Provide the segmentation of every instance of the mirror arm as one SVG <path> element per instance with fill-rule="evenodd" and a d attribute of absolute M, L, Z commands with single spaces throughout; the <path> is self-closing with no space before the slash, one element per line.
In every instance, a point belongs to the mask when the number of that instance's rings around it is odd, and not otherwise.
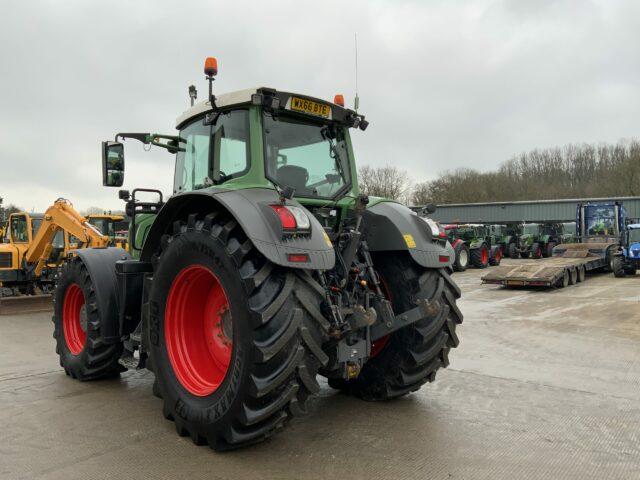
<path fill-rule="evenodd" d="M 117 142 L 121 139 L 131 138 L 140 141 L 145 144 L 149 144 L 151 141 L 151 133 L 118 133 L 115 137 L 115 141 Z"/>
<path fill-rule="evenodd" d="M 169 135 L 145 133 L 118 133 L 115 137 L 116 140 L 130 138 L 141 142 L 146 145 L 152 145 L 167 149 L 171 153 L 175 153 L 178 151 L 184 151 L 184 149 L 177 147 L 180 141 L 180 137 Z M 167 139 L 167 143 L 160 142 Z M 169 144 L 174 141 L 173 145 Z"/>

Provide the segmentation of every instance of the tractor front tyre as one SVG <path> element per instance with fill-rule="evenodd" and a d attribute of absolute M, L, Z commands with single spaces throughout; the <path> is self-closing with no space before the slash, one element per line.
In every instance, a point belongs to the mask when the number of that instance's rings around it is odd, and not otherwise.
<path fill-rule="evenodd" d="M 501 246 L 497 245 L 491 247 L 491 253 L 489 262 L 491 266 L 499 266 L 501 262 L 503 256 L 503 252 Z"/>
<path fill-rule="evenodd" d="M 543 251 L 543 255 L 545 258 L 552 257 L 553 255 L 553 250 L 556 245 L 556 243 L 554 242 L 549 242 Z"/>
<path fill-rule="evenodd" d="M 455 253 L 455 260 L 453 266 L 454 271 L 460 272 L 464 272 L 468 268 L 469 262 L 469 248 L 464 242 L 460 242 L 454 249 Z"/>
<path fill-rule="evenodd" d="M 389 285 L 389 295 L 395 312 L 402 312 L 415 308 L 419 299 L 427 299 L 435 308 L 434 315 L 424 318 L 389 335 L 379 347 L 373 346 L 371 356 L 356 379 L 351 381 L 333 380 L 329 385 L 367 401 L 386 400 L 402 396 L 417 390 L 425 383 L 434 381 L 437 369 L 447 367 L 449 363 L 448 356 L 450 349 L 458 346 L 459 342 L 455 328 L 464 320 L 455 300 L 460 297 L 460 290 L 444 269 L 426 269 L 417 265 L 405 255 L 379 255 L 374 258 L 375 267 L 385 285 Z"/>
<path fill-rule="evenodd" d="M 510 243 L 508 247 L 508 254 L 509 258 L 513 259 L 517 259 L 518 258 L 518 254 L 517 247 L 515 243 Z"/>
<path fill-rule="evenodd" d="M 620 278 L 625 277 L 626 274 L 624 266 L 625 261 L 623 255 L 613 255 L 611 262 L 611 267 L 615 277 Z"/>
<path fill-rule="evenodd" d="M 95 288 L 86 267 L 79 257 L 75 257 L 62 267 L 54 297 L 54 313 L 53 317 L 56 352 L 67 375 L 82 381 L 113 377 L 126 370 L 118 363 L 123 349 L 122 343 L 106 343 L 101 334 L 101 327 L 105 320 L 98 308 Z"/>
<path fill-rule="evenodd" d="M 203 216 L 190 215 L 186 222 L 175 222 L 173 233 L 163 236 L 160 249 L 153 261 L 156 265 L 149 303 L 149 329 L 150 359 L 157 381 L 156 392 L 164 401 L 163 412 L 166 418 L 174 421 L 179 436 L 190 436 L 194 443 L 222 451 L 261 441 L 280 430 L 289 419 L 306 411 L 309 401 L 319 390 L 316 375 L 320 366 L 329 362 L 321 347 L 325 334 L 318 320 L 323 291 L 306 272 L 283 268 L 273 264 L 258 252 L 235 220 L 225 213 Z"/>
<path fill-rule="evenodd" d="M 540 244 L 536 242 L 532 245 L 531 252 L 531 257 L 535 259 L 539 259 L 543 257 L 543 252 Z"/>
<path fill-rule="evenodd" d="M 472 250 L 470 255 L 471 263 L 474 267 L 482 269 L 487 267 L 489 264 L 489 260 L 490 254 L 488 246 L 484 242 L 479 247 Z"/>

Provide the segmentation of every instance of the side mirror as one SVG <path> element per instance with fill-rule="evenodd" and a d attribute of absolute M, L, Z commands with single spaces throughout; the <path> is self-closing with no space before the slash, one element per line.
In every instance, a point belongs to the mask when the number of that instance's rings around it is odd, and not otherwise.
<path fill-rule="evenodd" d="M 427 214 L 431 214 L 435 212 L 437 208 L 436 209 L 436 205 L 429 203 L 431 204 L 427 204 L 424 208 L 424 210 Z"/>
<path fill-rule="evenodd" d="M 103 184 L 104 186 L 113 187 L 121 187 L 124 181 L 124 171 L 125 167 L 124 156 L 124 147 L 122 143 L 110 141 L 102 142 L 102 162 Z"/>

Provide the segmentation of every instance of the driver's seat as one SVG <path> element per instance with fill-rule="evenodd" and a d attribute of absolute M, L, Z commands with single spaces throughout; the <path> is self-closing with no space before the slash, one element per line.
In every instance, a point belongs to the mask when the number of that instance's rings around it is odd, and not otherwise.
<path fill-rule="evenodd" d="M 301 194 L 308 193 L 307 183 L 309 176 L 307 169 L 294 165 L 283 165 L 277 169 L 276 176 L 278 184 L 289 186 L 295 189 L 296 193 Z"/>

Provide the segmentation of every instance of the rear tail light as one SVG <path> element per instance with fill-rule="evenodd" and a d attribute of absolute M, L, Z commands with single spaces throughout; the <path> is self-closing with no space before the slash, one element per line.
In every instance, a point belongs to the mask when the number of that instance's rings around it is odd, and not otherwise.
<path fill-rule="evenodd" d="M 302 208 L 294 206 L 276 205 L 269 205 L 277 214 L 283 230 L 288 232 L 310 230 L 310 222 L 309 218 Z"/>
<path fill-rule="evenodd" d="M 442 263 L 448 263 L 450 259 L 450 257 L 448 256 L 440 255 L 439 258 L 439 262 Z"/>
<path fill-rule="evenodd" d="M 308 254 L 288 254 L 288 261 L 294 263 L 304 263 L 309 262 L 309 258 Z"/>

